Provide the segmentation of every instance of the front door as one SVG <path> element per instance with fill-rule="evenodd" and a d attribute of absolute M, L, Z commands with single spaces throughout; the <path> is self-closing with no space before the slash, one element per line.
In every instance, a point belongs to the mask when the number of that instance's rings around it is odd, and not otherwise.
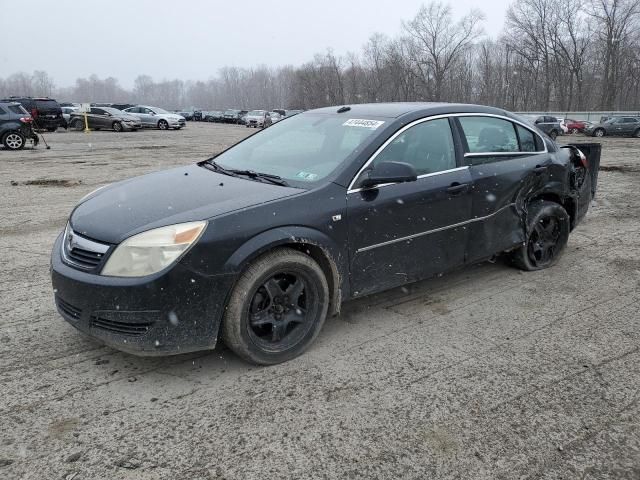
<path fill-rule="evenodd" d="M 395 135 L 392 141 L 374 156 L 369 166 L 385 161 L 398 161 L 413 164 L 418 174 L 418 180 L 411 182 L 384 185 L 368 189 L 359 189 L 357 179 L 347 196 L 351 288 L 355 297 L 431 276 L 463 263 L 468 232 L 466 225 L 471 216 L 470 175 L 467 167 L 460 166 L 454 143 L 449 118 L 439 118 L 418 123 Z"/>

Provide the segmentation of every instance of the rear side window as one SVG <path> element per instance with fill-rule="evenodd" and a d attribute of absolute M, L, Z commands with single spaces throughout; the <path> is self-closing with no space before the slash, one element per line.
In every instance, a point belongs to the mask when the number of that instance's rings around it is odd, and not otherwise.
<path fill-rule="evenodd" d="M 467 144 L 469 153 L 499 153 L 518 152 L 520 151 L 515 129 L 513 123 L 502 119 L 490 117 L 460 117 L 459 120 L 462 127 Z"/>

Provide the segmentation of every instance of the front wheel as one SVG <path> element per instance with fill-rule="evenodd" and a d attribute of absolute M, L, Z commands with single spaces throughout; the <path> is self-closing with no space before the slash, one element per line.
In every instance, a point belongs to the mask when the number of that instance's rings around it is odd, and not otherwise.
<path fill-rule="evenodd" d="M 159 120 L 158 124 L 157 125 L 160 130 L 167 130 L 169 127 L 168 122 L 165 120 Z"/>
<path fill-rule="evenodd" d="M 640 138 L 640 128 L 636 130 L 635 130 L 633 134 L 633 137 L 638 138 Z"/>
<path fill-rule="evenodd" d="M 555 264 L 567 243 L 570 229 L 570 219 L 565 209 L 557 203 L 546 201 L 540 201 L 530 205 L 528 211 L 527 238 L 524 244 L 511 254 L 511 260 L 515 265 L 523 270 L 530 271 L 540 270 L 551 266 Z"/>
<path fill-rule="evenodd" d="M 549 135 L 552 140 L 555 140 L 557 138 L 558 134 L 555 130 L 552 130 Z"/>
<path fill-rule="evenodd" d="M 121 122 L 113 122 L 112 127 L 113 131 L 116 132 L 122 132 L 123 130 L 123 126 Z"/>
<path fill-rule="evenodd" d="M 74 120 L 71 124 L 71 126 L 74 130 L 79 131 L 84 129 L 84 123 L 83 121 L 78 119 L 79 120 Z"/>
<path fill-rule="evenodd" d="M 25 144 L 25 136 L 18 132 L 8 132 L 3 138 L 3 143 L 6 148 L 10 150 L 20 150 L 24 148 Z"/>
<path fill-rule="evenodd" d="M 597 129 L 593 132 L 593 136 L 598 137 L 603 137 L 605 136 L 605 132 L 604 129 Z"/>
<path fill-rule="evenodd" d="M 329 294 L 327 281 L 320 266 L 309 256 L 288 247 L 269 252 L 255 260 L 244 272 L 235 286 L 228 302 L 222 325 L 222 337 L 226 345 L 239 356 L 252 363 L 263 365 L 275 364 L 287 361 L 301 354 L 314 341 L 321 329 L 328 312 Z"/>

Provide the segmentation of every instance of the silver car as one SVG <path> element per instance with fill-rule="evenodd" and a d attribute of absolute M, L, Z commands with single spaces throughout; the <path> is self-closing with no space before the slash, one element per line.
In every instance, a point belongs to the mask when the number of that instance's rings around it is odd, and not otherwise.
<path fill-rule="evenodd" d="M 186 119 L 182 116 L 178 114 L 169 112 L 161 108 L 150 106 L 140 105 L 128 108 L 123 111 L 139 117 L 143 127 L 152 128 L 158 128 L 162 130 L 166 130 L 170 128 L 179 129 L 186 126 Z"/>

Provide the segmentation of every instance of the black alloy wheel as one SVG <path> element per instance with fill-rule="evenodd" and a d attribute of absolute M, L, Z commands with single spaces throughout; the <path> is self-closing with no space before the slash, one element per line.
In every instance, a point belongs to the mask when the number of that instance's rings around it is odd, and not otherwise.
<path fill-rule="evenodd" d="M 311 257 L 293 249 L 281 248 L 267 253 L 249 265 L 238 281 L 228 302 L 222 327 L 222 336 L 227 346 L 240 356 L 253 363 L 265 365 L 280 363 L 298 356 L 311 344 L 318 334 L 327 315 L 329 298 L 327 281 L 321 268 Z"/>
<path fill-rule="evenodd" d="M 540 270 L 550 267 L 556 263 L 567 243 L 570 230 L 570 218 L 563 206 L 557 203 L 543 200 L 534 202 L 528 206 L 527 217 L 527 236 L 525 242 L 517 249 L 510 254 L 510 258 L 513 264 L 519 268 L 528 271 Z"/>

